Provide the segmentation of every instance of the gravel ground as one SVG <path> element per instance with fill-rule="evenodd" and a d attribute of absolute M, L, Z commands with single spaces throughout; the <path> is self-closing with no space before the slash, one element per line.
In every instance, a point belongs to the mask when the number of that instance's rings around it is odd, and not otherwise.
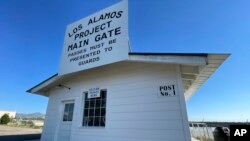
<path fill-rule="evenodd" d="M 42 130 L 43 129 L 33 129 L 29 128 L 13 127 L 0 125 L 0 136 L 11 135 L 18 135 L 33 134 L 41 134 Z"/>

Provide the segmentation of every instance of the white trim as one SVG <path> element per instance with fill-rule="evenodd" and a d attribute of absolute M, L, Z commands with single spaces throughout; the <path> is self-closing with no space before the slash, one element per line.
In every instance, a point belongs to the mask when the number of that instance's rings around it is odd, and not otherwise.
<path fill-rule="evenodd" d="M 191 65 L 206 65 L 206 57 L 200 56 L 187 56 L 169 55 L 129 55 L 129 60 L 132 61 L 148 62 L 157 63 L 167 63 L 174 64 Z"/>
<path fill-rule="evenodd" d="M 200 88 L 202 84 L 204 84 L 207 79 L 216 71 L 219 67 L 229 56 L 229 54 L 208 54 L 207 65 L 206 65 L 202 67 L 200 66 L 198 71 L 200 72 L 197 75 L 196 73 L 196 78 L 192 83 L 185 91 L 185 99 L 187 100 Z M 182 68 L 183 70 L 183 67 Z"/>
<path fill-rule="evenodd" d="M 191 136 L 190 132 L 188 119 L 186 105 L 184 94 L 183 85 L 181 79 L 182 81 L 181 76 L 180 65 L 176 65 L 176 76 L 177 84 L 178 84 L 177 86 L 179 91 L 178 94 L 179 92 L 179 97 L 181 109 L 182 118 L 185 137 L 185 141 L 191 141 Z"/>

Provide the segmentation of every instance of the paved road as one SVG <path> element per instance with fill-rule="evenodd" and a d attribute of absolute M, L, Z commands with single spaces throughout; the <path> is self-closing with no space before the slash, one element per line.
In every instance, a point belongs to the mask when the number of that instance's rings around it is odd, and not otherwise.
<path fill-rule="evenodd" d="M 25 135 L 10 135 L 0 136 L 0 141 L 24 141 L 31 140 L 40 139 L 41 135 L 42 134 L 27 134 Z"/>
<path fill-rule="evenodd" d="M 36 129 L 26 128 L 16 127 L 4 126 L 0 125 L 0 141 L 22 141 L 33 140 L 40 139 L 41 135 L 41 133 L 42 129 Z"/>

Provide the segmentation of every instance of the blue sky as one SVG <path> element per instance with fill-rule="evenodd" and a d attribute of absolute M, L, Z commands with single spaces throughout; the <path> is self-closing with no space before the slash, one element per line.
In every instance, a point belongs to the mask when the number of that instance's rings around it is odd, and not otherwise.
<path fill-rule="evenodd" d="M 129 0 L 129 35 L 131 47 L 133 52 L 160 52 L 203 53 L 232 53 L 230 57 L 202 87 L 197 92 L 187 103 L 188 116 L 190 120 L 213 120 L 242 121 L 250 118 L 250 95 L 249 91 L 250 85 L 250 53 L 250 1 L 216 0 L 203 1 L 193 0 L 157 0 Z M 39 82 L 58 72 L 60 57 L 63 44 L 65 30 L 67 25 L 115 3 L 120 0 L 66 0 L 62 1 L 56 0 L 0 0 L 0 75 L 0 110 L 14 110 L 25 113 L 36 112 L 40 112 L 45 113 L 48 99 L 45 97 L 26 93 L 25 91 Z"/>

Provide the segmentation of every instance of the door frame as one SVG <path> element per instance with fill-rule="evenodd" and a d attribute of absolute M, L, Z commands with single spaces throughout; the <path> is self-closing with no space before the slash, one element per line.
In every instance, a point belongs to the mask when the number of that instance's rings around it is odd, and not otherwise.
<path fill-rule="evenodd" d="M 60 100 L 60 102 L 58 110 L 59 116 L 58 114 L 59 118 L 58 116 L 59 119 L 56 124 L 56 129 L 54 137 L 54 141 L 58 141 L 60 126 L 63 124 L 71 124 L 70 131 L 69 130 L 70 134 L 70 137 L 69 137 L 71 141 L 71 132 L 74 118 L 75 108 L 75 99 L 62 99 L 64 100 Z M 67 122 L 64 123 L 63 121 L 63 118 L 65 106 L 65 104 L 67 104 L 68 103 L 74 103 L 73 117 L 72 120 L 73 121 Z"/>

